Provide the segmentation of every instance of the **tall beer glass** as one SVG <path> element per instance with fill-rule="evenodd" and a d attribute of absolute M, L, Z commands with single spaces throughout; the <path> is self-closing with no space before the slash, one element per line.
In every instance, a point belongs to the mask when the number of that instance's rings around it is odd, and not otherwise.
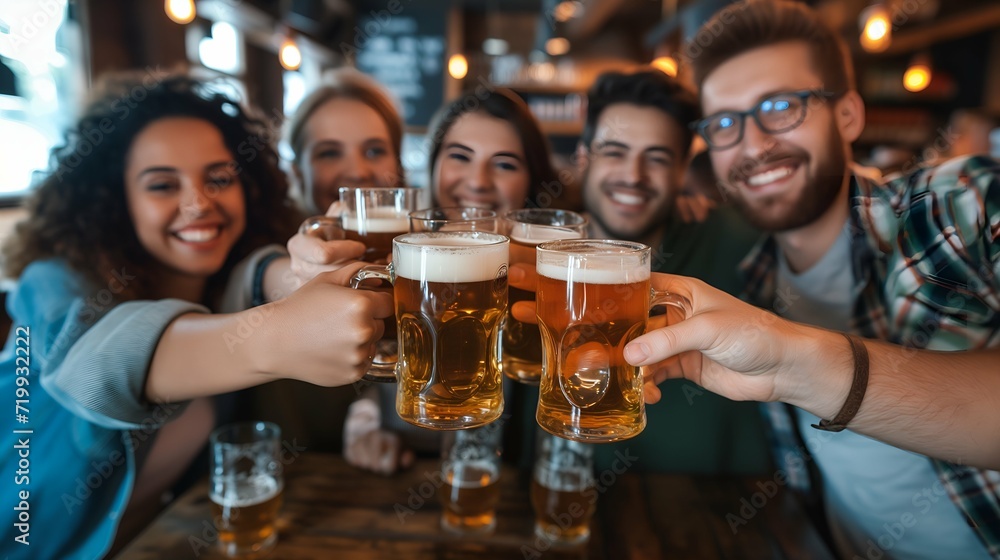
<path fill-rule="evenodd" d="M 535 515 L 535 536 L 554 545 L 574 545 L 586 542 L 590 536 L 590 520 L 595 511 L 598 494 L 593 473 L 593 447 L 589 444 L 564 439 L 539 430 L 530 496 Z"/>
<path fill-rule="evenodd" d="M 482 534 L 492 532 L 496 525 L 496 509 L 500 495 L 499 488 L 502 424 L 495 423 L 467 430 L 459 430 L 447 433 L 442 441 L 442 485 L 439 491 L 442 508 L 441 527 L 447 531 L 459 534 Z"/>
<path fill-rule="evenodd" d="M 566 210 L 534 208 L 510 211 L 503 218 L 504 232 L 511 238 L 510 253 L 510 264 L 527 264 L 535 267 L 535 247 L 542 242 L 563 239 L 581 238 L 586 236 L 587 219 L 579 214 Z M 504 374 L 513 379 L 527 384 L 538 385 L 541 375 L 542 363 L 541 336 L 537 325 L 519 322 L 509 312 L 503 328 L 502 345 L 502 361 Z M 509 293 L 510 306 L 519 301 L 529 301 L 534 299 L 534 293 L 511 287 Z"/>
<path fill-rule="evenodd" d="M 646 422 L 642 393 L 643 380 L 639 369 L 627 363 L 623 356 L 624 345 L 645 332 L 651 306 L 666 305 L 677 307 L 687 316 L 690 306 L 686 299 L 666 292 L 652 291 L 650 285 L 650 248 L 639 243 L 611 240 L 564 240 L 539 244 L 537 248 L 537 314 L 543 342 L 543 370 L 536 418 L 540 426 L 554 435 L 579 441 L 604 442 L 626 439 L 641 433 Z"/>
<path fill-rule="evenodd" d="M 213 516 L 218 531 L 220 548 L 225 555 L 231 557 L 247 557 L 265 553 L 273 548 L 277 540 L 276 519 L 282 503 L 283 482 L 280 458 L 280 427 L 269 422 L 250 422 L 229 425 L 218 428 L 210 435 L 211 459 L 210 499 Z"/>
<path fill-rule="evenodd" d="M 478 208 L 456 207 L 439 207 L 419 210 L 410 213 L 410 232 L 464 231 L 478 231 L 499 232 L 500 220 L 495 211 Z"/>
<path fill-rule="evenodd" d="M 507 269 L 509 245 L 507 236 L 486 232 L 407 233 L 394 239 L 392 264 L 382 267 L 365 267 L 352 278 L 352 288 L 369 278 L 388 280 L 393 284 L 398 332 L 399 357 L 395 366 L 374 364 L 368 375 L 394 376 L 398 382 L 397 411 L 402 419 L 419 426 L 435 429 L 462 429 L 487 424 L 500 416 L 503 404 L 500 362 L 499 329 L 507 310 Z"/>
<path fill-rule="evenodd" d="M 385 262 L 392 250 L 392 238 L 409 231 L 408 214 L 417 209 L 423 189 L 411 188 L 368 188 L 340 187 L 339 192 L 343 210 L 340 216 L 340 222 L 347 239 L 358 241 L 367 247 L 363 260 L 370 262 Z"/>

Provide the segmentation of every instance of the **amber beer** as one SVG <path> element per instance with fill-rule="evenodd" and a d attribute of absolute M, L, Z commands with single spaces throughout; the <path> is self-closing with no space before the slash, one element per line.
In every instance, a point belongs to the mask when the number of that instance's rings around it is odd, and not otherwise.
<path fill-rule="evenodd" d="M 366 246 L 366 251 L 362 259 L 368 262 L 385 261 L 392 252 L 392 241 L 396 236 L 409 232 L 409 222 L 406 214 L 397 214 L 393 208 L 377 208 L 369 210 L 369 214 L 362 220 L 355 216 L 343 215 L 342 220 L 342 226 L 348 239 L 360 242 Z"/>
<path fill-rule="evenodd" d="M 542 350 L 540 332 L 537 325 L 517 321 L 512 315 L 508 314 L 503 330 L 502 345 L 502 362 L 504 374 L 513 379 L 533 385 L 538 384 L 541 376 Z M 582 237 L 584 232 L 562 227 L 548 227 L 535 224 L 516 224 L 510 235 L 510 264 L 524 264 L 535 265 L 535 249 L 538 244 L 547 241 Z M 511 287 L 509 293 L 510 306 L 519 301 L 532 301 L 535 297 L 535 293 Z"/>
<path fill-rule="evenodd" d="M 689 309 L 685 299 L 665 292 L 650 292 L 649 248 L 639 243 L 609 240 L 566 240 L 539 244 L 536 269 L 538 273 L 537 310 L 544 351 L 540 398 L 536 416 L 539 425 L 552 434 L 576 441 L 615 441 L 635 436 L 643 430 L 646 421 L 642 395 L 642 378 L 638 368 L 627 363 L 623 356 L 624 345 L 645 332 L 652 295 L 654 302 Z"/>
<path fill-rule="evenodd" d="M 591 483 L 592 479 L 589 469 L 579 468 L 574 472 L 564 469 L 560 473 L 545 467 L 536 467 L 530 490 L 531 502 L 536 515 L 535 520 L 535 532 L 538 537 L 559 544 L 576 544 L 587 540 L 590 535 L 590 521 L 595 509 L 597 494 Z"/>
<path fill-rule="evenodd" d="M 443 510 L 442 525 L 447 529 L 465 533 L 475 533 L 489 531 L 495 527 L 496 519 L 495 513 L 499 498 L 499 469 L 495 461 L 484 460 L 465 463 L 454 463 L 446 466 L 443 473 L 444 483 L 439 489 Z"/>
<path fill-rule="evenodd" d="M 459 429 L 484 425 L 499 417 L 503 404 L 499 348 L 499 327 L 507 309 L 507 274 L 508 242 L 505 236 L 484 232 L 442 232 L 438 233 L 414 233 L 399 237 L 394 243 L 393 266 L 395 273 L 394 289 L 399 346 L 397 411 L 403 420 L 420 426 L 441 429 Z"/>
<path fill-rule="evenodd" d="M 266 475 L 258 475 L 235 483 L 226 487 L 223 494 L 210 491 L 210 505 L 214 521 L 219 533 L 219 543 L 224 551 L 253 551 L 266 550 L 272 546 L 277 537 L 276 520 L 282 504 L 283 492 L 283 485 L 280 479 Z M 239 554 L 228 554 L 233 557 Z"/>

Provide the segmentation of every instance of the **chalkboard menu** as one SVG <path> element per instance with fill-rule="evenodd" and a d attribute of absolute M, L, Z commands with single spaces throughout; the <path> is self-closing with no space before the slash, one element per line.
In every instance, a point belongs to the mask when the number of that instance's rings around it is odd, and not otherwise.
<path fill-rule="evenodd" d="M 400 104 L 405 124 L 415 126 L 426 126 L 433 114 L 444 101 L 447 11 L 446 4 L 432 9 L 426 5 L 417 6 L 415 2 L 394 0 L 380 4 L 365 3 L 359 11 L 355 29 L 356 65 L 362 71 L 370 75 L 392 92 Z"/>

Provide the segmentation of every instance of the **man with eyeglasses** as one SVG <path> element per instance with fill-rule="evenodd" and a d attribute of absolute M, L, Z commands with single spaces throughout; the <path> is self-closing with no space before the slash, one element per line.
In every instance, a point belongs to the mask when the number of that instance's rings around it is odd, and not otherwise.
<path fill-rule="evenodd" d="M 683 376 L 730 398 L 763 401 L 781 481 L 809 498 L 826 520 L 835 550 L 844 558 L 1000 558 L 1000 472 L 971 467 L 1000 467 L 1000 165 L 985 157 L 959 159 L 880 185 L 852 170 L 851 145 L 864 129 L 864 106 L 855 88 L 845 44 L 804 4 L 762 0 L 733 5 L 715 16 L 695 38 L 704 48 L 692 62 L 705 117 L 693 126 L 708 144 L 715 173 L 752 223 L 771 234 L 744 260 L 747 300 L 779 316 L 756 309 L 689 279 L 657 275 L 653 283 L 691 298 L 694 312 L 685 320 L 635 339 L 626 349 L 626 358 L 635 365 L 649 365 L 652 380 Z M 656 401 L 659 392 L 648 384 L 647 400 Z M 727 517 L 734 531 L 747 520 Z"/>

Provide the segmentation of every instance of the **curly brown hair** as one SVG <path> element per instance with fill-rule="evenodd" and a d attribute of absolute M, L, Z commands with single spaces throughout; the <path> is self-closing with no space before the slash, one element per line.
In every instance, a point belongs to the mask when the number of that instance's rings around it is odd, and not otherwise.
<path fill-rule="evenodd" d="M 205 304 L 219 294 L 235 264 L 257 248 L 270 243 L 285 243 L 301 220 L 288 194 L 288 179 L 278 166 L 279 158 L 270 141 L 277 136 L 264 121 L 224 95 L 212 91 L 212 85 L 178 73 L 160 77 L 150 74 L 121 73 L 106 77 L 76 124 L 68 131 L 65 143 L 52 149 L 50 170 L 26 204 L 29 216 L 18 224 L 3 248 L 4 272 L 10 278 L 18 278 L 29 264 L 40 259 L 60 258 L 96 288 L 108 285 L 113 272 L 126 269 L 135 279 L 117 296 L 119 301 L 152 298 L 156 260 L 140 243 L 128 210 L 124 181 L 126 157 L 133 140 L 149 124 L 165 117 L 192 117 L 206 121 L 217 128 L 236 162 L 246 202 L 246 229 L 230 252 L 222 269 L 209 279 L 205 295 Z"/>

